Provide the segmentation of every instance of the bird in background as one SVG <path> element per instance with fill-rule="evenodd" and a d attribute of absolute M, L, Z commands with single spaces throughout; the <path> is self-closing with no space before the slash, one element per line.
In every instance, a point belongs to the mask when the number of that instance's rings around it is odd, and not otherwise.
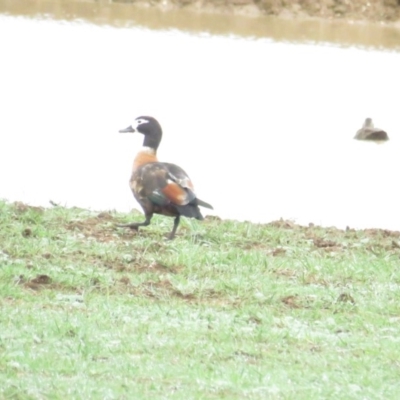
<path fill-rule="evenodd" d="M 116 225 L 120 227 L 127 227 L 136 230 L 142 226 L 148 226 L 154 214 L 158 214 L 175 217 L 172 230 L 167 238 L 174 239 L 182 215 L 200 220 L 204 219 L 198 206 L 214 209 L 211 205 L 200 199 L 196 196 L 192 182 L 186 172 L 179 166 L 169 163 L 159 162 L 157 158 L 157 151 L 162 138 L 162 127 L 155 118 L 148 116 L 140 116 L 128 127 L 118 132 L 123 133 L 137 132 L 144 135 L 143 145 L 134 159 L 131 177 L 129 183 L 134 196 L 143 209 L 145 216 L 145 221 Z"/>
<path fill-rule="evenodd" d="M 365 140 L 384 141 L 389 140 L 389 138 L 386 132 L 379 128 L 375 128 L 371 118 L 366 118 L 364 123 L 361 129 L 358 130 L 354 138 L 354 139 L 361 140 Z"/>

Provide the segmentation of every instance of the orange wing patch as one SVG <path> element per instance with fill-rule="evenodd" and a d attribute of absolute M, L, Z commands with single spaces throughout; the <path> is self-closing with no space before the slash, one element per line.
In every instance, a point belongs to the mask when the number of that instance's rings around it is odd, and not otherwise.
<path fill-rule="evenodd" d="M 162 190 L 162 193 L 172 202 L 179 205 L 183 205 L 186 204 L 187 196 L 187 194 L 184 189 L 177 184 L 173 182 L 169 182 Z"/>

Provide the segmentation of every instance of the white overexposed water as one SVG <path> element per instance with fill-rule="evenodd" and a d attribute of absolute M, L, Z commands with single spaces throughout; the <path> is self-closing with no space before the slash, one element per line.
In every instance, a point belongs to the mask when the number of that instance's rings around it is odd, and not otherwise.
<path fill-rule="evenodd" d="M 123 26 L 97 25 L 82 21 L 70 21 L 0 15 L 1 58 L 0 71 L 0 198 L 22 201 L 37 205 L 48 205 L 50 200 L 63 205 L 126 211 L 138 206 L 131 195 L 128 184 L 132 160 L 142 141 L 141 135 L 118 135 L 118 130 L 127 126 L 139 115 L 152 115 L 162 123 L 164 135 L 159 152 L 159 159 L 180 164 L 193 179 L 199 197 L 212 204 L 217 216 L 265 223 L 278 218 L 293 219 L 298 222 L 328 225 L 400 229 L 398 174 L 400 170 L 400 125 L 397 96 L 400 91 L 400 54 L 393 50 L 347 47 L 322 43 L 292 43 L 270 39 L 188 32 L 168 29 L 150 29 L 143 26 Z M 352 140 L 366 117 L 372 117 L 376 124 L 387 131 L 391 140 L 381 145 Z"/>

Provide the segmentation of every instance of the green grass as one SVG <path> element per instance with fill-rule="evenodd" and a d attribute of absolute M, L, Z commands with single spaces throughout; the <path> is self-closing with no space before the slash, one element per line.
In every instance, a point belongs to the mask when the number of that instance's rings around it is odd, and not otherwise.
<path fill-rule="evenodd" d="M 174 241 L 164 239 L 172 226 L 172 218 L 155 216 L 153 223 L 139 232 L 116 228 L 114 224 L 143 218 L 138 214 L 130 215 L 56 207 L 45 209 L 0 202 L 0 399 L 382 399 L 397 399 L 400 392 L 400 233 L 379 230 L 341 231 L 334 228 L 304 227 L 282 221 L 264 225 L 207 219 L 203 222 L 184 220 Z"/>

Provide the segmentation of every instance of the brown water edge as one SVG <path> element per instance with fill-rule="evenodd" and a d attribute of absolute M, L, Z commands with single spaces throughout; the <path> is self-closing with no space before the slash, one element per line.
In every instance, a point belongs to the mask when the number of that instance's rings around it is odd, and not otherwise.
<path fill-rule="evenodd" d="M 314 17 L 328 19 L 343 19 L 355 21 L 378 21 L 391 22 L 400 20 L 400 0 L 370 0 L 367 2 L 363 0 L 260 0 L 103 0 L 103 2 L 128 3 L 141 4 L 150 7 L 159 7 L 165 9 L 181 8 L 196 10 L 204 12 L 215 12 L 219 13 L 254 16 L 267 15 L 289 18 L 301 18 Z"/>
<path fill-rule="evenodd" d="M 231 6 L 231 0 L 228 1 L 229 7 L 224 8 L 224 13 L 220 5 L 215 7 L 213 12 L 202 12 L 211 10 L 206 7 L 195 10 L 192 2 L 187 6 L 172 5 L 171 0 L 150 2 L 126 0 L 0 0 L 0 13 L 31 18 L 49 18 L 58 20 L 81 21 L 102 25 L 121 27 L 143 26 L 150 29 L 159 30 L 176 29 L 195 33 L 204 32 L 214 35 L 226 35 L 232 34 L 245 37 L 260 38 L 268 37 L 276 41 L 297 42 L 319 42 L 332 43 L 345 47 L 354 45 L 364 47 L 395 49 L 400 49 L 400 21 L 387 23 L 375 22 L 364 22 L 352 23 L 345 19 L 303 18 L 281 18 L 277 16 L 260 14 L 249 17 L 237 13 L 241 6 Z"/>

